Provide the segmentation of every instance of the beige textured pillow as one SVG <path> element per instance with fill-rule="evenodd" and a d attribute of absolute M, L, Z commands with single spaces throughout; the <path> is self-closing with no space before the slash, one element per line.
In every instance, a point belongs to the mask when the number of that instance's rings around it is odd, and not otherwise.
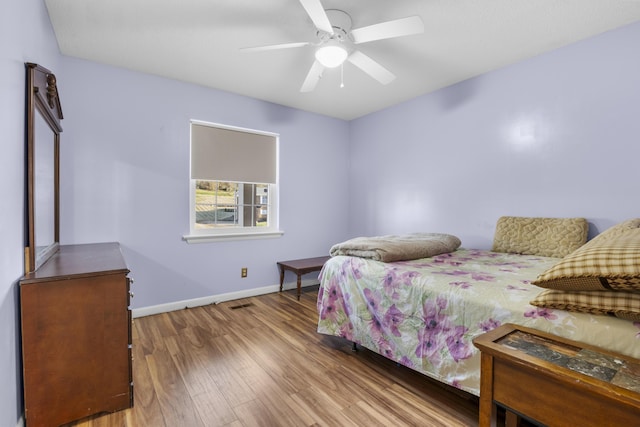
<path fill-rule="evenodd" d="M 586 242 L 588 233 L 588 222 L 583 218 L 548 218 L 503 216 L 498 220 L 494 237 L 492 251 L 561 258 L 576 250 Z"/>
<path fill-rule="evenodd" d="M 635 219 L 631 219 L 624 221 L 609 228 L 599 234 L 592 239 L 589 243 L 594 242 L 598 242 L 602 240 L 609 240 L 620 236 L 626 234 L 632 230 L 640 228 L 640 217 Z"/>
<path fill-rule="evenodd" d="M 589 313 L 599 315 L 610 315 L 629 320 L 640 321 L 640 294 L 636 293 L 601 291 L 561 291 L 548 289 L 540 293 L 535 299 L 530 302 L 531 304 L 539 307 Z"/>
<path fill-rule="evenodd" d="M 545 288 L 577 291 L 581 290 L 592 291 L 600 291 L 604 290 L 634 292 L 640 293 L 640 227 L 640 220 L 630 220 L 615 226 L 599 235 L 586 244 L 563 259 L 538 277 L 532 284 Z"/>

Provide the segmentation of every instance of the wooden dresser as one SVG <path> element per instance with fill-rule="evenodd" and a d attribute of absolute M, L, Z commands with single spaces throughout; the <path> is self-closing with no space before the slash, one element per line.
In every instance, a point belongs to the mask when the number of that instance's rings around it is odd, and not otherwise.
<path fill-rule="evenodd" d="M 28 274 L 20 280 L 20 291 L 25 417 L 27 426 L 56 426 L 102 412 L 112 412 L 131 407 L 133 403 L 131 348 L 130 280 L 127 276 L 129 272 L 117 242 L 79 245 L 62 245 L 57 253 L 36 271 Z"/>

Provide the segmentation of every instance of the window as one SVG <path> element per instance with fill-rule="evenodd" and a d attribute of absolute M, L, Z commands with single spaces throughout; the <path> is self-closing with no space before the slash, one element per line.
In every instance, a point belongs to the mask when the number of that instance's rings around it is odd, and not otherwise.
<path fill-rule="evenodd" d="M 277 197 L 278 135 L 276 134 L 195 121 L 191 121 L 191 161 L 190 234 L 183 238 L 188 242 L 209 241 L 217 239 L 271 237 L 283 234 L 278 230 Z"/>

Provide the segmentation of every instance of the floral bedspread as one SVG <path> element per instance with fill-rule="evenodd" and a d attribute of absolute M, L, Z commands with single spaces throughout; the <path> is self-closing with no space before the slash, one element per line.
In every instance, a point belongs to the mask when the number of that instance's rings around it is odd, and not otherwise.
<path fill-rule="evenodd" d="M 514 323 L 549 332 L 564 337 L 640 358 L 640 323 L 609 317 L 538 308 L 527 303 L 543 289 L 529 283 L 560 259 L 555 258 L 499 253 L 483 250 L 461 249 L 451 253 L 417 260 L 388 263 L 338 255 L 327 262 L 320 274 L 321 283 L 317 304 L 319 316 L 317 332 L 343 337 L 428 376 L 479 396 L 480 370 L 479 352 L 472 342 L 473 338 L 504 323 Z"/>

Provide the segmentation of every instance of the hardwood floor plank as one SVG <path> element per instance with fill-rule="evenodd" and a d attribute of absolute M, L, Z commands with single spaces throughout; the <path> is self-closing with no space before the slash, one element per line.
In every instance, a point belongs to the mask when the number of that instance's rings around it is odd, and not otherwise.
<path fill-rule="evenodd" d="M 369 380 L 366 375 L 364 376 L 359 375 L 356 370 L 352 370 L 349 368 L 339 367 L 338 369 L 327 371 L 325 375 L 331 379 L 331 384 L 323 383 L 314 384 L 317 386 L 321 385 L 325 393 L 336 402 L 342 402 L 342 405 L 351 405 L 355 404 L 359 401 L 375 401 L 379 399 L 378 395 L 386 389 L 385 387 L 380 387 L 380 384 Z"/>
<path fill-rule="evenodd" d="M 315 419 L 311 416 L 281 388 L 267 372 L 257 365 L 252 366 L 254 367 L 244 369 L 240 371 L 246 381 L 256 392 L 257 399 L 261 402 L 274 419 L 278 419 L 278 426 L 289 426 L 293 427 L 303 425 L 311 425 Z"/>
<path fill-rule="evenodd" d="M 322 338 L 316 331 L 315 325 L 311 325 L 306 323 L 294 322 L 285 324 L 271 322 L 266 325 L 270 328 L 272 333 L 292 352 L 296 352 L 304 355 L 305 360 L 317 367 L 323 367 L 326 369 L 331 369 L 341 363 L 340 358 L 335 359 L 326 357 L 326 348 L 319 344 Z"/>
<path fill-rule="evenodd" d="M 416 423 L 427 423 L 427 425 L 453 427 L 463 427 L 476 424 L 478 417 L 477 411 L 470 413 L 461 409 L 460 412 L 449 413 L 447 406 L 437 399 L 432 397 L 434 395 L 420 396 L 406 393 L 404 388 L 394 383 L 379 399 L 380 406 L 394 413 L 404 421 L 410 425 L 416 425 Z"/>
<path fill-rule="evenodd" d="M 185 329 L 190 328 L 201 334 L 199 336 L 218 336 L 228 332 L 226 331 L 218 332 L 221 325 L 227 322 L 227 320 L 219 320 L 213 319 L 201 306 L 196 308 L 189 308 L 182 310 L 171 312 L 172 317 L 176 318 L 176 323 L 184 326 L 180 329 Z"/>
<path fill-rule="evenodd" d="M 160 340 L 165 337 L 178 334 L 178 333 L 171 319 L 176 317 L 170 313 L 162 313 L 157 315 L 154 322 L 139 322 L 138 328 L 139 326 L 144 332 L 145 337 Z"/>
<path fill-rule="evenodd" d="M 280 420 L 271 414 L 260 400 L 256 400 L 254 401 L 250 401 L 236 407 L 236 414 L 240 423 L 244 426 L 268 427 L 280 425 Z"/>
<path fill-rule="evenodd" d="M 222 393 L 218 391 L 219 392 L 213 392 L 203 393 L 192 397 L 196 411 L 207 426 L 215 426 L 226 425 L 238 420 L 234 409 L 227 404 Z"/>
<path fill-rule="evenodd" d="M 214 344 L 222 354 L 230 358 L 230 361 L 236 370 L 241 371 L 257 366 L 255 361 L 251 356 L 254 350 L 253 348 L 245 346 L 242 342 L 238 340 L 236 336 L 230 335 L 226 335 L 215 341 Z"/>
<path fill-rule="evenodd" d="M 413 425 L 402 421 L 389 412 L 383 412 L 363 401 L 360 401 L 355 404 L 348 407 L 342 412 L 356 425 L 377 426 L 384 427 L 388 426 L 401 427 L 405 426 L 409 427 Z M 424 425 L 429 425 L 424 419 Z"/>
<path fill-rule="evenodd" d="M 142 345 L 133 345 L 133 362 L 134 366 L 133 370 L 134 394 L 134 407 L 126 412 L 131 413 L 136 423 L 126 425 L 138 425 L 142 427 L 152 427 L 156 426 L 161 427 L 165 425 L 156 392 L 146 360 Z M 136 341 L 140 344 L 140 338 Z"/>
<path fill-rule="evenodd" d="M 353 421 L 348 418 L 343 412 L 344 406 L 330 398 L 323 390 L 311 386 L 291 396 L 305 411 L 313 416 L 319 426 L 354 426 Z"/>
<path fill-rule="evenodd" d="M 216 359 L 214 352 L 210 351 L 210 347 L 198 338 L 191 328 L 185 328 L 182 335 L 167 338 L 167 347 L 176 366 L 200 416 L 204 420 L 215 425 L 223 425 L 236 420 L 235 414 L 225 398 L 224 394 L 219 390 L 215 382 L 209 374 L 207 369 L 210 364 L 215 363 Z"/>
<path fill-rule="evenodd" d="M 253 349 L 250 354 L 254 361 L 262 367 L 277 381 L 280 386 L 289 393 L 293 393 L 308 386 L 307 379 L 295 374 L 296 367 L 289 360 L 290 356 L 286 348 L 286 346 L 274 339 L 268 328 L 246 330 L 241 338 L 244 345 L 248 348 Z"/>
<path fill-rule="evenodd" d="M 155 388 L 160 406 L 166 425 L 171 426 L 191 426 L 196 427 L 205 425 L 200 418 L 194 406 L 194 404 L 183 381 L 178 372 L 173 360 L 167 351 L 163 350 L 146 356 L 150 374 Z"/>
<path fill-rule="evenodd" d="M 234 359 L 232 355 L 224 354 L 222 356 L 215 359 L 213 363 L 207 365 L 207 370 L 217 387 L 224 396 L 226 400 L 232 408 L 250 401 L 255 400 L 256 396 L 252 389 L 244 380 L 237 370 L 234 364 Z M 221 337 L 210 344 L 217 348 L 217 344 L 225 338 Z"/>
<path fill-rule="evenodd" d="M 214 304 L 202 307 L 211 318 L 213 322 L 208 324 L 210 324 L 215 335 L 226 335 L 230 334 L 234 335 L 241 334 L 244 330 L 249 330 L 260 324 L 251 315 L 251 306 L 239 309 L 234 309 L 231 307 L 237 307 L 252 303 L 251 299 L 239 299 L 241 300 L 229 301 L 218 304 Z"/>
<path fill-rule="evenodd" d="M 155 351 L 165 349 L 164 339 L 156 322 L 148 322 L 141 319 L 136 319 L 133 324 L 134 333 L 132 333 L 133 343 L 140 347 L 144 356 L 151 354 Z M 159 314 L 157 321 L 162 319 Z M 137 335 L 137 339 L 133 338 Z"/>

